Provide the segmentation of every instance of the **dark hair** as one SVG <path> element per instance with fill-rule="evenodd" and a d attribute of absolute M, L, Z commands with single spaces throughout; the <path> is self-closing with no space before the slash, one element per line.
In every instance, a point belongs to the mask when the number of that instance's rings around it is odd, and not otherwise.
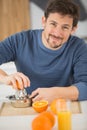
<path fill-rule="evenodd" d="M 47 18 L 48 18 L 50 13 L 60 13 L 62 15 L 70 15 L 73 19 L 73 27 L 77 25 L 79 18 L 79 9 L 78 5 L 70 0 L 49 0 L 46 8 L 44 14 L 47 20 Z"/>

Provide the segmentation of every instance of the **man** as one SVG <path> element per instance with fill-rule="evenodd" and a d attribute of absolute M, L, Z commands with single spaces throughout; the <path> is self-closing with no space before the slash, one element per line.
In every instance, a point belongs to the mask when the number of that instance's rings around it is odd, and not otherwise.
<path fill-rule="evenodd" d="M 0 81 L 3 83 L 12 85 L 17 90 L 17 86 L 16 82 L 20 83 L 20 89 L 26 88 L 27 92 L 32 95 L 29 97 L 33 97 L 33 101 L 35 101 L 43 99 L 48 100 L 49 103 L 53 100 L 57 98 L 63 98 L 73 100 L 83 100 L 87 99 L 87 46 L 82 39 L 79 38 L 73 35 L 77 28 L 78 21 L 79 17 L 78 6 L 69 0 L 65 1 L 66 0 L 50 0 L 45 11 L 45 13 L 42 19 L 43 30 L 30 30 L 21 32 L 11 36 L 0 43 L 0 64 L 11 61 L 14 61 L 18 72 L 14 74 L 9 75 L 2 70 L 0 70 Z"/>

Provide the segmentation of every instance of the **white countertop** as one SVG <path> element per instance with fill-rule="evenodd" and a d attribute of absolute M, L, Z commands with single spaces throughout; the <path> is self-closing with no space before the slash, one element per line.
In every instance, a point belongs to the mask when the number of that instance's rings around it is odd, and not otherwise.
<path fill-rule="evenodd" d="M 32 121 L 35 117 L 35 115 L 30 115 L 26 116 L 8 116 L 4 117 L 6 116 L 0 117 L 0 130 L 31 130 L 31 127 Z M 74 114 L 73 116 L 72 114 L 72 130 L 87 130 L 87 115 L 83 114 L 85 115 L 78 114 Z M 52 130 L 58 130 L 57 127 L 57 121 L 56 119 L 56 123 Z"/>

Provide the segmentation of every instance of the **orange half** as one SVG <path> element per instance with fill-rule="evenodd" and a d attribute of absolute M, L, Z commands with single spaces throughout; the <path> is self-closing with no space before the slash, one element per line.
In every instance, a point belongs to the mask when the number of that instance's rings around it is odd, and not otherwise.
<path fill-rule="evenodd" d="M 43 112 L 43 111 L 47 110 L 48 106 L 48 101 L 44 100 L 39 100 L 41 101 L 37 101 L 32 104 L 32 108 L 33 107 L 35 111 L 39 112 Z"/>
<path fill-rule="evenodd" d="M 18 81 L 16 81 L 17 87 L 20 91 L 21 88 L 20 85 Z"/>

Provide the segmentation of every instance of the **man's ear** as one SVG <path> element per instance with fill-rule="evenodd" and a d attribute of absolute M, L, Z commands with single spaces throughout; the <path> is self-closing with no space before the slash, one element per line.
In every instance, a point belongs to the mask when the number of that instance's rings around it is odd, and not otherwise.
<path fill-rule="evenodd" d="M 42 18 L 42 23 L 43 29 L 45 27 L 46 19 L 44 15 Z"/>
<path fill-rule="evenodd" d="M 74 34 L 76 31 L 78 27 L 79 26 L 76 26 L 72 28 L 71 34 Z"/>

